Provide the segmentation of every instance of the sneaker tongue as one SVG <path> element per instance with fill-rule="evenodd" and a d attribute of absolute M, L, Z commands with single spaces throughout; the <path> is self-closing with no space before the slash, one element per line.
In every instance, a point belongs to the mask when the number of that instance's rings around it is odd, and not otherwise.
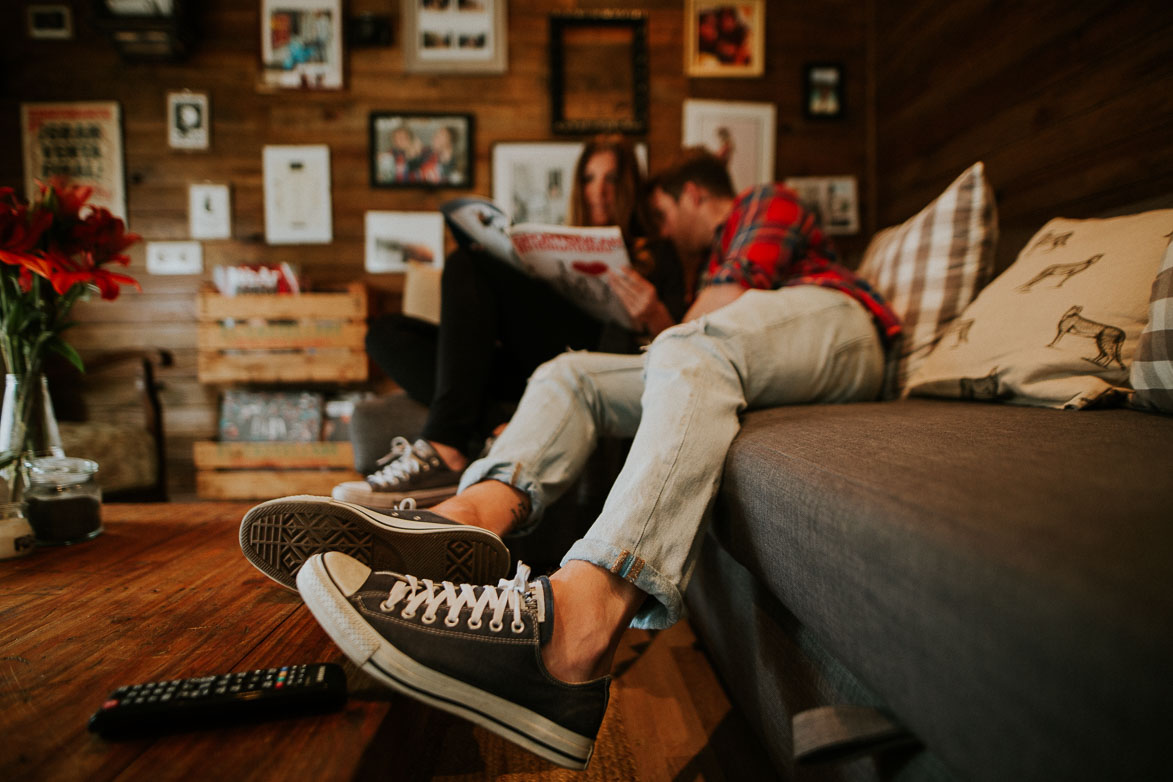
<path fill-rule="evenodd" d="M 549 642 L 553 631 L 553 614 L 554 606 L 552 596 L 551 586 L 547 577 L 543 575 L 536 580 L 540 587 L 537 598 L 543 601 L 543 605 L 538 608 L 540 621 L 539 623 L 540 645 L 544 645 Z"/>

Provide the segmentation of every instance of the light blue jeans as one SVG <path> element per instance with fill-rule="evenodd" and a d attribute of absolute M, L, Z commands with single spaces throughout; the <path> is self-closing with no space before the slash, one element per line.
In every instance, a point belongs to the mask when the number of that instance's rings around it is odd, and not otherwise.
<path fill-rule="evenodd" d="M 634 437 L 632 448 L 597 520 L 562 560 L 586 560 L 621 576 L 651 596 L 632 623 L 636 628 L 666 628 L 677 620 L 721 477 L 727 451 L 740 426 L 740 414 L 747 409 L 812 402 L 844 402 L 876 398 L 883 378 L 883 352 L 874 321 L 863 306 L 843 292 L 816 286 L 795 286 L 772 291 L 752 290 L 711 314 L 663 331 L 641 356 L 567 352 L 536 369 L 512 419 L 487 456 L 471 464 L 462 477 L 460 490 L 486 479 L 500 480 L 527 493 L 533 506 L 530 518 L 517 532 L 527 532 L 581 472 L 601 435 Z"/>

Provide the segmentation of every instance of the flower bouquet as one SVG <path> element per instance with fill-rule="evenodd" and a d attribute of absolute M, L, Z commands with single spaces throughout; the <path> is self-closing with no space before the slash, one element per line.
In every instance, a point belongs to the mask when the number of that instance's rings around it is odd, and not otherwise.
<path fill-rule="evenodd" d="M 27 437 L 33 401 L 43 387 L 42 370 L 49 354 L 59 355 L 83 371 L 81 356 L 65 339 L 65 332 L 74 324 L 69 315 L 76 302 L 97 292 L 104 300 L 116 299 L 122 286 L 140 287 L 132 277 L 109 269 L 114 265 L 126 266 L 130 260 L 125 251 L 142 237 L 125 231 L 125 223 L 105 209 L 87 203 L 93 189 L 54 180 L 49 186 L 39 182 L 39 196 L 30 204 L 19 197 L 11 187 L 0 187 L 0 352 L 7 375 L 3 421 L 0 425 L 0 473 L 10 494 L 0 502 L 19 499 L 19 460 L 29 448 Z"/>

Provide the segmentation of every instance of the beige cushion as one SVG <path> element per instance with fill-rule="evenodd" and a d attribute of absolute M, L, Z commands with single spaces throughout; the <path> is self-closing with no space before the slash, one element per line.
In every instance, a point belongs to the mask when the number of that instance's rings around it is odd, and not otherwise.
<path fill-rule="evenodd" d="M 1001 400 L 1030 405 L 1079 409 L 1128 386 L 1130 362 L 1148 317 L 1149 291 L 1173 227 L 1173 210 L 1160 210 L 1118 218 L 1086 220 L 1055 219 L 1047 223 L 1022 250 L 1016 262 L 986 288 L 938 342 L 936 348 L 909 381 L 912 394 Z"/>
<path fill-rule="evenodd" d="M 1136 357 L 1131 368 L 1131 383 L 1135 391 L 1132 401 L 1133 406 L 1148 410 L 1173 413 L 1173 236 L 1169 242 L 1158 274 L 1152 285 L 1149 309 L 1149 322 L 1141 336 Z"/>
<path fill-rule="evenodd" d="M 991 276 L 997 235 L 997 215 L 992 191 L 985 177 L 983 164 L 979 161 L 963 173 L 935 200 L 903 224 L 880 231 L 870 242 L 859 270 L 859 275 L 872 283 L 902 320 L 904 327 L 902 340 L 895 357 L 895 387 L 887 390 L 886 397 L 904 389 L 907 379 L 933 347 L 941 332 L 960 314 Z"/>

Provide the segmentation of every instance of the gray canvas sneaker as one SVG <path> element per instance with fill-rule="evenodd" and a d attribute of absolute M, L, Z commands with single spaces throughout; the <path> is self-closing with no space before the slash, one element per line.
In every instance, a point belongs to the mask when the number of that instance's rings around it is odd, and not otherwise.
<path fill-rule="evenodd" d="M 295 589 L 295 574 L 309 556 L 328 551 L 343 551 L 366 565 L 379 569 L 409 570 L 434 579 L 490 581 L 507 575 L 511 560 L 509 550 L 496 534 L 482 528 L 459 524 L 429 511 L 415 509 L 409 501 L 404 507 L 384 513 L 329 498 L 304 495 L 275 499 L 255 506 L 241 519 L 240 544 L 245 557 L 260 571 L 284 587 Z"/>
<path fill-rule="evenodd" d="M 297 576 L 298 589 L 310 611 L 330 637 L 357 666 L 393 690 L 469 720 L 512 741 L 557 765 L 575 769 L 586 768 L 608 703 L 610 676 L 581 684 L 558 681 L 544 668 L 540 648 L 552 635 L 554 606 L 548 580 L 544 576 L 529 582 L 529 568 L 519 562 L 515 579 L 498 581 L 497 586 L 443 583 L 392 572 L 375 572 L 345 554 L 332 552 L 310 558 Z"/>
<path fill-rule="evenodd" d="M 418 439 L 413 443 L 402 437 L 395 437 L 389 454 L 379 460 L 380 469 L 369 475 L 362 481 L 349 481 L 338 484 L 331 492 L 334 499 L 358 504 L 378 510 L 394 509 L 403 499 L 412 498 L 419 507 L 431 506 L 456 494 L 461 473 L 447 467 L 427 440 Z"/>

